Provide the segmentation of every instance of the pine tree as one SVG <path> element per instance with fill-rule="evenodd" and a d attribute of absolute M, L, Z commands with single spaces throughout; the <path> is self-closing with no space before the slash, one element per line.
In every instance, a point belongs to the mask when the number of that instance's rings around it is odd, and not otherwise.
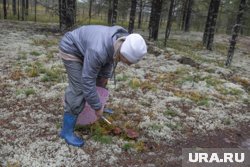
<path fill-rule="evenodd" d="M 128 31 L 130 33 L 132 33 L 134 28 L 134 24 L 136 11 L 137 0 L 131 0 L 131 6 L 130 17 Z"/>
<path fill-rule="evenodd" d="M 227 59 L 225 64 L 226 66 L 230 66 L 231 62 L 233 58 L 236 42 L 237 36 L 238 38 L 238 32 L 239 34 L 242 25 L 241 25 L 243 17 L 244 12 L 246 8 L 246 0 L 241 0 L 240 2 L 238 14 L 236 19 L 236 23 L 233 28 L 233 33 L 230 41 L 230 45 L 228 51 Z"/>

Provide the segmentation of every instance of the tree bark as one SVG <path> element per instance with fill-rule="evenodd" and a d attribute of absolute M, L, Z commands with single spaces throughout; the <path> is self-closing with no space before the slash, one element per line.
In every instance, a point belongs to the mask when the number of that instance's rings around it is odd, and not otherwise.
<path fill-rule="evenodd" d="M 91 21 L 92 7 L 92 2 L 94 1 L 90 0 L 89 1 L 89 25 Z"/>
<path fill-rule="evenodd" d="M 158 38 L 158 34 L 160 19 L 162 6 L 163 0 L 152 0 L 152 4 L 150 17 L 149 28 L 149 39 L 153 38 L 153 40 L 157 40 Z"/>
<path fill-rule="evenodd" d="M 4 19 L 7 19 L 7 3 L 6 5 L 7 1 L 6 3 L 7 0 L 3 0 L 3 7 L 4 15 Z"/>
<path fill-rule="evenodd" d="M 37 0 L 35 0 L 35 23 L 37 20 Z"/>
<path fill-rule="evenodd" d="M 142 28 L 141 27 L 142 17 L 143 5 L 142 0 L 140 0 L 139 7 L 138 21 L 138 29 Z"/>
<path fill-rule="evenodd" d="M 20 0 L 16 0 L 18 1 L 18 20 L 20 20 Z"/>
<path fill-rule="evenodd" d="M 112 26 L 116 24 L 117 18 L 117 10 L 118 4 L 118 0 L 113 0 L 113 4 L 112 15 L 112 24 L 111 22 Z"/>
<path fill-rule="evenodd" d="M 244 12 L 246 8 L 246 0 L 241 0 L 240 2 L 238 14 L 236 19 L 236 23 L 233 28 L 233 33 L 230 41 L 230 45 L 228 51 L 227 59 L 225 64 L 226 66 L 230 66 L 233 58 L 236 42 L 238 35 L 241 29 L 243 16 Z"/>
<path fill-rule="evenodd" d="M 209 50 L 212 50 L 213 46 L 214 35 L 215 31 L 217 18 L 220 4 L 220 0 L 214 0 L 214 5 L 211 22 L 209 29 L 209 33 L 207 41 L 207 47 L 205 47 Z"/>
<path fill-rule="evenodd" d="M 206 22 L 205 29 L 203 35 L 203 45 L 206 46 L 208 39 L 209 33 L 209 29 L 211 22 L 212 14 L 214 6 L 213 7 L 214 3 L 214 0 L 211 0 L 210 3 L 208 12 Z"/>
<path fill-rule="evenodd" d="M 29 4 L 29 0 L 26 0 L 25 5 L 25 15 L 28 16 Z"/>
<path fill-rule="evenodd" d="M 75 15 L 76 5 L 76 0 L 59 0 L 59 15 L 60 29 L 63 31 L 70 29 L 75 23 L 75 19 L 76 19 Z"/>
<path fill-rule="evenodd" d="M 181 30 L 184 30 L 185 26 L 185 22 L 187 13 L 188 1 L 190 0 L 184 0 L 182 4 L 182 13 L 183 11 L 182 15 L 181 28 Z"/>
<path fill-rule="evenodd" d="M 171 29 L 172 23 L 172 18 L 173 10 L 175 5 L 173 4 L 175 4 L 175 0 L 171 0 L 170 7 L 169 8 L 168 19 L 166 29 L 165 35 L 164 46 L 166 46 L 167 40 L 169 37 Z"/>
<path fill-rule="evenodd" d="M 187 11 L 185 19 L 185 23 L 184 30 L 186 32 L 188 32 L 190 28 L 190 24 L 192 11 L 193 4 L 193 0 L 188 0 Z"/>
<path fill-rule="evenodd" d="M 112 0 L 109 0 L 109 4 L 108 13 L 108 25 L 111 25 L 112 23 Z"/>
<path fill-rule="evenodd" d="M 21 16 L 21 20 L 24 21 L 25 9 L 25 0 L 22 0 L 21 9 L 22 9 L 21 12 L 22 10 Z"/>
<path fill-rule="evenodd" d="M 14 16 L 15 16 L 17 12 L 16 9 L 16 0 L 12 0 L 12 11 Z"/>
<path fill-rule="evenodd" d="M 137 0 L 131 0 L 131 6 L 130 17 L 128 31 L 130 33 L 132 33 L 134 29 L 134 25 L 136 10 Z"/>

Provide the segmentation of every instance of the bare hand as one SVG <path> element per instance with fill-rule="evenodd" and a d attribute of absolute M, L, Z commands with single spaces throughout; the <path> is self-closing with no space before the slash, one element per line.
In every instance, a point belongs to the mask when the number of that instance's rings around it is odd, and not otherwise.
<path fill-rule="evenodd" d="M 103 110 L 101 108 L 100 110 L 96 110 L 95 113 L 98 119 L 100 119 L 103 114 Z"/>

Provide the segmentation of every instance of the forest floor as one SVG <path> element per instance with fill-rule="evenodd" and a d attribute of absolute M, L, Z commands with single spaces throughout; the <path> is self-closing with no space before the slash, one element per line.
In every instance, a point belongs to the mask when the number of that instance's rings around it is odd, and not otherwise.
<path fill-rule="evenodd" d="M 201 42 L 202 33 L 174 33 L 169 41 L 167 47 L 158 48 L 150 42 L 148 55 L 136 65 L 129 67 L 119 64 L 117 71 L 117 85 L 109 82 L 110 97 L 107 106 L 116 112 L 107 118 L 114 124 L 110 127 L 101 121 L 91 126 L 77 126 L 77 134 L 85 139 L 85 146 L 81 148 L 70 147 L 58 136 L 60 129 L 63 113 L 62 99 L 67 82 L 67 77 L 61 60 L 57 57 L 58 49 L 58 43 L 62 35 L 55 30 L 56 25 L 38 24 L 27 22 L 20 22 L 0 21 L 0 113 L 0 166 L 42 166 L 141 166 L 145 167 L 164 166 L 176 167 L 181 166 L 182 148 L 250 148 L 250 47 L 250 37 L 240 37 L 231 68 L 224 67 L 229 36 L 218 34 L 215 38 L 214 51 L 207 51 L 202 47 Z M 130 129 L 138 132 L 139 136 L 132 138 L 125 132 Z M 114 131 L 114 127 L 119 127 L 121 133 Z"/>

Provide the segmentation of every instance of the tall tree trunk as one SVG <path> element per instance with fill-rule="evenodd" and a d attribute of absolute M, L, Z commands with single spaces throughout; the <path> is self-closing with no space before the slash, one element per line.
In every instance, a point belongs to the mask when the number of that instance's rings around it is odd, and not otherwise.
<path fill-rule="evenodd" d="M 112 23 L 112 0 L 109 0 L 109 4 L 108 13 L 108 25 L 111 25 Z"/>
<path fill-rule="evenodd" d="M 153 38 L 153 40 L 157 40 L 158 38 L 158 34 L 160 19 L 162 6 L 163 0 L 152 0 L 152 4 L 151 11 L 149 27 L 149 39 Z"/>
<path fill-rule="evenodd" d="M 60 29 L 63 31 L 70 29 L 74 24 L 75 22 L 75 18 L 76 20 L 75 16 L 76 4 L 75 5 L 76 1 L 77 0 L 59 0 L 59 15 Z"/>
<path fill-rule="evenodd" d="M 20 20 L 20 0 L 16 0 L 18 1 L 18 20 Z"/>
<path fill-rule="evenodd" d="M 117 18 L 117 10 L 118 4 L 118 0 L 113 0 L 113 4 L 112 13 L 112 26 L 116 24 Z"/>
<path fill-rule="evenodd" d="M 37 20 L 37 0 L 35 0 L 35 23 Z M 59 2 L 59 4 L 60 4 L 60 3 Z M 60 16 L 60 15 L 59 14 L 59 16 Z"/>
<path fill-rule="evenodd" d="M 142 0 L 140 0 L 139 4 L 139 8 L 138 21 L 138 29 L 142 28 L 141 27 L 142 18 L 143 4 Z"/>
<path fill-rule="evenodd" d="M 233 58 L 236 42 L 236 40 L 240 31 L 243 17 L 243 15 L 247 5 L 246 4 L 246 0 L 241 0 L 240 2 L 238 14 L 236 19 L 236 23 L 233 28 L 233 33 L 230 41 L 230 45 L 228 51 L 227 59 L 225 64 L 226 66 L 230 66 Z"/>
<path fill-rule="evenodd" d="M 188 0 L 187 11 L 185 19 L 185 23 L 184 30 L 186 32 L 188 32 L 190 28 L 190 24 L 192 11 L 193 4 L 193 0 Z"/>
<path fill-rule="evenodd" d="M 206 46 L 208 39 L 209 33 L 209 29 L 211 22 L 212 14 L 213 10 L 214 0 L 211 0 L 210 3 L 207 16 L 205 27 L 203 35 L 203 45 Z"/>
<path fill-rule="evenodd" d="M 183 11 L 182 15 L 181 28 L 181 30 L 184 30 L 185 26 L 185 21 L 187 16 L 185 15 L 187 15 L 187 11 L 188 5 L 189 0 L 184 0 L 182 3 L 182 13 Z"/>
<path fill-rule="evenodd" d="M 16 0 L 12 0 L 12 11 L 14 16 L 15 16 L 17 12 L 16 9 Z"/>
<path fill-rule="evenodd" d="M 4 19 L 7 19 L 7 6 L 6 1 L 8 0 L 3 0 L 3 7 L 4 15 Z"/>
<path fill-rule="evenodd" d="M 21 12 L 22 12 L 21 15 L 21 20 L 24 21 L 25 7 L 25 0 L 22 0 L 21 9 L 22 9 Z"/>
<path fill-rule="evenodd" d="M 207 41 L 207 46 L 205 47 L 209 50 L 212 50 L 213 46 L 214 34 L 215 31 L 217 18 L 220 4 L 220 0 L 214 0 L 213 10 L 211 22 L 209 29 L 209 33 Z"/>
<path fill-rule="evenodd" d="M 131 0 L 131 6 L 130 17 L 128 31 L 130 33 L 132 33 L 134 28 L 134 23 L 136 11 L 137 0 Z"/>
<path fill-rule="evenodd" d="M 165 37 L 164 44 L 166 47 L 167 40 L 169 37 L 171 29 L 172 23 L 172 18 L 173 10 L 175 5 L 173 4 L 175 4 L 175 0 L 171 0 L 170 7 L 169 8 L 168 19 L 166 28 Z"/>
<path fill-rule="evenodd" d="M 90 0 L 89 1 L 89 25 L 91 21 L 92 7 L 92 2 L 94 1 Z"/>
<path fill-rule="evenodd" d="M 29 4 L 29 0 L 26 0 L 25 5 L 25 15 L 28 16 Z"/>

